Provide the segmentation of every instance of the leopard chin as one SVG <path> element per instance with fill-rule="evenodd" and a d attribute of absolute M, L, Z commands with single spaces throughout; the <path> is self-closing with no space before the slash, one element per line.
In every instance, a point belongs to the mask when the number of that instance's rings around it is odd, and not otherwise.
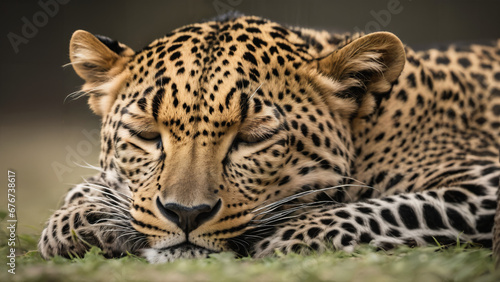
<path fill-rule="evenodd" d="M 169 262 L 180 259 L 194 259 L 207 258 L 211 254 L 219 252 L 211 250 L 189 243 L 182 243 L 171 247 L 156 249 L 158 248 L 150 248 L 144 249 L 140 251 L 140 255 L 146 259 L 150 263 L 157 264 Z"/>

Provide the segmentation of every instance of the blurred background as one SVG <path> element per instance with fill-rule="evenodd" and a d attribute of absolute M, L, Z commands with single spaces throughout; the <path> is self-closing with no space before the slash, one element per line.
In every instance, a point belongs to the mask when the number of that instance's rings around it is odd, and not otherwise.
<path fill-rule="evenodd" d="M 300 26 L 337 31 L 365 31 L 388 30 L 399 36 L 403 42 L 417 49 L 454 43 L 487 42 L 500 38 L 500 0 L 485 1 L 387 0 L 376 1 L 278 0 L 202 0 L 152 1 L 41 0 L 37 1 L 1 0 L 0 5 L 0 52 L 0 181 L 0 210 L 7 210 L 7 169 L 15 170 L 17 183 L 16 204 L 19 222 L 17 232 L 38 234 L 42 229 L 44 222 L 61 203 L 65 191 L 84 177 L 94 174 L 92 170 L 78 167 L 87 164 L 98 165 L 98 154 L 100 150 L 98 142 L 99 118 L 91 113 L 84 98 L 74 101 L 64 97 L 77 90 L 82 83 L 70 67 L 62 67 L 68 63 L 68 46 L 72 32 L 78 29 L 84 29 L 93 33 L 105 35 L 120 41 L 137 50 L 179 26 L 208 19 L 233 10 L 246 14 L 262 16 L 287 25 Z"/>

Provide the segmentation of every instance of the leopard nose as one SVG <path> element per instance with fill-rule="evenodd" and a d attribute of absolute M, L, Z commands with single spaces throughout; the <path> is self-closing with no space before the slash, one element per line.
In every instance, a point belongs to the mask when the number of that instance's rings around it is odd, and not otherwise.
<path fill-rule="evenodd" d="M 184 206 L 176 203 L 171 203 L 163 204 L 158 197 L 157 200 L 157 206 L 161 213 L 169 220 L 174 223 L 187 234 L 197 228 L 202 224 L 212 218 L 217 214 L 220 209 L 221 205 L 221 200 L 219 199 L 214 205 L 204 204 L 191 207 Z"/>

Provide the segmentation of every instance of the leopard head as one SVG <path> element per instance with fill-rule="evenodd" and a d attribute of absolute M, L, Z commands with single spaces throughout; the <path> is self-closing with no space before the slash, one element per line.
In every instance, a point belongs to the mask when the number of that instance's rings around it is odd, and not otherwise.
<path fill-rule="evenodd" d="M 357 117 L 369 114 L 375 105 L 374 93 L 387 92 L 402 70 L 405 60 L 404 48 L 396 36 L 384 32 L 367 35 L 347 42 L 326 55 L 313 52 L 307 42 L 299 33 L 269 21 L 253 17 L 241 17 L 235 19 L 189 25 L 156 40 L 140 51 L 135 52 L 124 44 L 83 31 L 75 31 L 70 44 L 70 57 L 76 73 L 86 81 L 82 89 L 89 94 L 89 107 L 102 118 L 102 146 L 100 164 L 105 174 L 111 175 L 130 197 L 130 222 L 137 232 L 147 237 L 148 245 L 146 256 L 153 262 L 182 257 L 194 257 L 227 250 L 239 251 L 252 249 L 240 239 L 246 234 L 268 228 L 296 210 L 297 205 L 326 200 L 342 202 L 345 192 L 339 186 L 349 176 L 354 156 L 351 133 L 351 121 Z"/>

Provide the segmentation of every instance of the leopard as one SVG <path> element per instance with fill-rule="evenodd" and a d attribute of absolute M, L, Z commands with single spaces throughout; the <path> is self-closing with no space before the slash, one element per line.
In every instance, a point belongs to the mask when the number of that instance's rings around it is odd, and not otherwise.
<path fill-rule="evenodd" d="M 113 39 L 79 29 L 72 35 L 69 51 L 72 68 L 85 81 L 77 96 L 87 97 L 90 109 L 101 118 L 101 149 L 96 173 L 68 191 L 60 208 L 49 218 L 39 240 L 39 251 L 42 257 L 81 257 L 93 246 L 99 247 L 105 256 L 111 258 L 135 254 L 152 263 L 165 263 L 180 259 L 201 259 L 220 252 L 231 252 L 235 258 L 247 256 L 258 258 L 288 253 L 311 254 L 329 250 L 351 252 L 363 244 L 385 251 L 403 245 L 413 247 L 462 243 L 492 248 L 494 231 L 498 250 L 499 230 L 493 231 L 500 174 L 500 41 L 483 44 L 460 44 L 414 51 L 392 33 L 383 31 L 370 33 L 338 33 L 284 25 L 256 16 L 237 15 L 218 18 L 178 28 L 137 51 Z"/>

